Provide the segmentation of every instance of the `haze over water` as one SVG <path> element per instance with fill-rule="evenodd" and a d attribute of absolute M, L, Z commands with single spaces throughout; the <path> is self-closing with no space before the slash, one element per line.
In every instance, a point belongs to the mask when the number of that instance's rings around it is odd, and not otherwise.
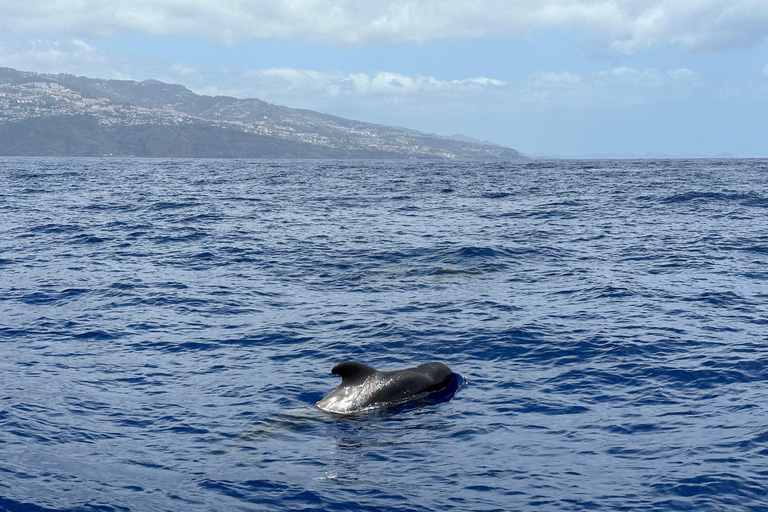
<path fill-rule="evenodd" d="M 768 453 L 767 401 L 768 193 L 767 160 L 666 160 L 493 163 L 386 161 L 277 161 L 2 158 L 0 168 L 0 509 L 9 511 L 226 510 L 637 510 L 756 511 L 765 509 Z M 343 419 L 317 411 L 311 406 L 339 383 L 329 369 L 348 358 L 387 370 L 439 359 L 467 380 L 450 401 Z"/>

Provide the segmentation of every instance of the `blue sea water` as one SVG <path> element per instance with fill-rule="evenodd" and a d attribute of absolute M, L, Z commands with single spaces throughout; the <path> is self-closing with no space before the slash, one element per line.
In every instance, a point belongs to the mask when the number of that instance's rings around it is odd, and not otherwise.
<path fill-rule="evenodd" d="M 489 163 L 400 161 L 281 161 L 0 158 L 0 511 L 174 511 L 285 510 L 444 511 L 637 510 L 764 511 L 768 503 L 768 160 L 668 160 Z M 333 416 L 311 406 L 340 382 L 329 369 L 348 358 L 387 370 L 439 359 L 466 380 L 451 400 L 350 417 Z"/>

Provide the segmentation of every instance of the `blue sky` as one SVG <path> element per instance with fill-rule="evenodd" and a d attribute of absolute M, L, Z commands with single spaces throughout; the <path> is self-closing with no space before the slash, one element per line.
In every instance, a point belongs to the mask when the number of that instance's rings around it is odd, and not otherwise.
<path fill-rule="evenodd" d="M 366 2 L 358 0 L 79 0 L 0 0 L 0 65 L 32 71 L 140 80 L 154 78 L 184 85 L 198 93 L 256 97 L 277 104 L 312 109 L 354 119 L 407 127 L 448 136 L 459 133 L 510 146 L 526 154 L 587 155 L 654 153 L 711 156 L 725 152 L 744 157 L 768 157 L 768 2 L 757 0 L 385 0 Z"/>

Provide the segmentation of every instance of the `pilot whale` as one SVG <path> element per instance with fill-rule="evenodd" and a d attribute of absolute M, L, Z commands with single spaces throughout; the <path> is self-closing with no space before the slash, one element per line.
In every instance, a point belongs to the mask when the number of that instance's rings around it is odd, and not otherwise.
<path fill-rule="evenodd" d="M 341 376 L 343 382 L 315 405 L 321 409 L 330 412 L 348 414 L 367 410 L 393 407 L 403 403 L 421 398 L 445 389 L 453 382 L 453 373 L 447 365 L 437 362 L 428 362 L 412 368 L 392 371 L 380 371 L 361 363 L 353 361 L 347 361 L 338 364 L 332 368 L 331 373 Z"/>

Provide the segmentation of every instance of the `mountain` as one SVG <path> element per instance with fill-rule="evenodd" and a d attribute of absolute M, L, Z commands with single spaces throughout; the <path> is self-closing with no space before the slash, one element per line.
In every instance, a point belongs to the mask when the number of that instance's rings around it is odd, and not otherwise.
<path fill-rule="evenodd" d="M 468 142 L 486 145 L 497 146 L 499 145 L 489 141 L 482 141 L 476 138 L 460 134 L 454 134 L 449 137 L 450 139 L 459 141 Z"/>
<path fill-rule="evenodd" d="M 0 68 L 0 155 L 73 156 L 127 155 L 149 157 L 324 158 L 404 158 L 516 160 L 525 158 L 514 149 L 463 138 L 443 137 L 407 129 L 355 121 L 312 111 L 275 105 L 256 99 L 198 95 L 183 86 L 152 80 L 139 81 L 97 79 L 65 74 L 43 74 Z"/>

